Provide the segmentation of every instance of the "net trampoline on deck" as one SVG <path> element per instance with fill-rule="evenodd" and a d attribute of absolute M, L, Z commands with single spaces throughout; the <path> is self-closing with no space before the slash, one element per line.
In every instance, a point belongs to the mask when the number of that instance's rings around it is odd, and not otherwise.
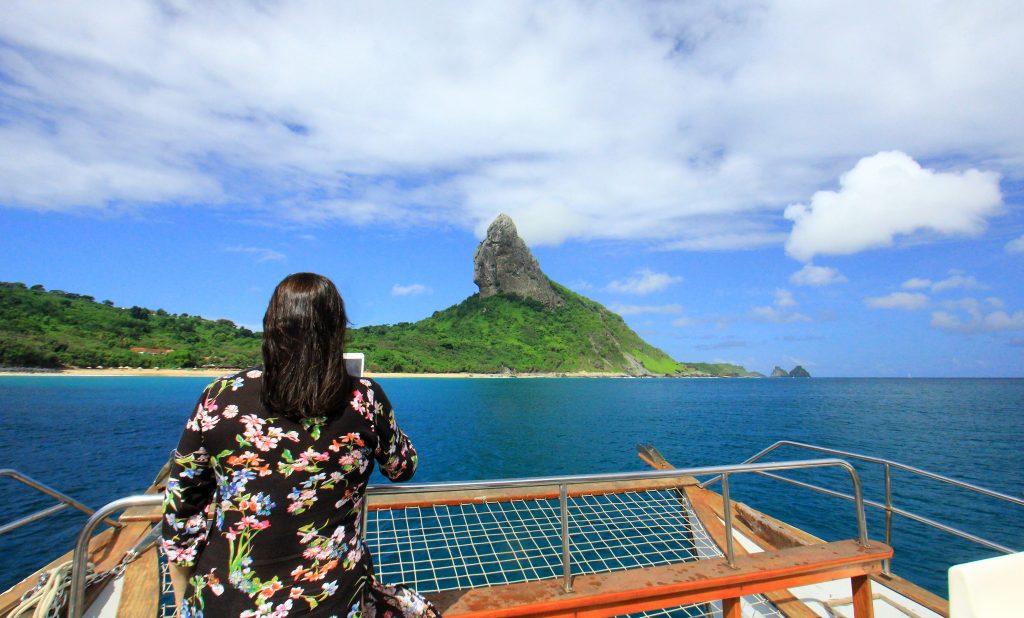
<path fill-rule="evenodd" d="M 376 573 L 381 581 L 392 584 L 403 583 L 425 593 L 561 578 L 562 573 L 559 504 L 558 499 L 511 499 L 507 500 L 379 509 L 368 512 L 365 538 L 374 559 Z M 693 513 L 686 496 L 671 489 L 581 495 L 568 498 L 570 550 L 573 575 L 593 574 L 686 562 L 723 555 Z M 634 616 L 708 617 L 722 614 L 717 601 L 648 612 Z M 760 616 L 781 616 L 777 609 L 759 595 L 743 599 Z"/>

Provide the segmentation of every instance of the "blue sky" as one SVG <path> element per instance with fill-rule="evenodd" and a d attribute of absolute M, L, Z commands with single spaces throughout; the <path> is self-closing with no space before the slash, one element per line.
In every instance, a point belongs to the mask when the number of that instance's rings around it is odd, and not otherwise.
<path fill-rule="evenodd" d="M 258 325 L 270 291 L 286 273 L 312 269 L 335 279 L 356 325 L 415 321 L 472 295 L 472 253 L 494 215 L 508 212 L 549 276 L 621 313 L 635 330 L 679 360 L 731 361 L 759 371 L 802 364 L 817 376 L 1019 376 L 1024 374 L 1024 216 L 1020 185 L 1024 167 L 1024 23 L 1013 3 L 810 3 L 555 3 L 343 5 L 309 2 L 247 4 L 14 2 L 0 24 L 0 278 L 134 304 Z"/>

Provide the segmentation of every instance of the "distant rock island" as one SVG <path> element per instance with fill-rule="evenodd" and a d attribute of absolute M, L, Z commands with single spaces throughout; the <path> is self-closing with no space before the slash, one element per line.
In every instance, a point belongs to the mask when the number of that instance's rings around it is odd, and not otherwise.
<path fill-rule="evenodd" d="M 782 377 L 805 378 L 810 378 L 811 376 L 807 370 L 800 365 L 797 365 L 793 370 L 788 372 L 776 365 L 770 375 L 773 378 Z"/>

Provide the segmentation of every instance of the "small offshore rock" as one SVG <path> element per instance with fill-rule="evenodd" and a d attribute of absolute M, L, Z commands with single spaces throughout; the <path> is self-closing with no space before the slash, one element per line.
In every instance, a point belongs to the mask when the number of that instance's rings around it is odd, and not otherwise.
<path fill-rule="evenodd" d="M 789 377 L 810 378 L 811 376 L 808 371 L 801 366 L 802 365 L 797 365 L 793 370 L 788 373 Z"/>

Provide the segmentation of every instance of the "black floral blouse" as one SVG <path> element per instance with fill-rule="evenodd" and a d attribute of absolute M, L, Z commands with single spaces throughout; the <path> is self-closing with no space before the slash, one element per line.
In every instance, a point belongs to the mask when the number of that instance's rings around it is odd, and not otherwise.
<path fill-rule="evenodd" d="M 362 540 L 361 513 L 366 486 L 376 458 L 386 476 L 395 481 L 408 480 L 416 470 L 417 455 L 409 439 L 397 426 L 391 406 L 381 387 L 370 379 L 354 379 L 351 400 L 338 414 L 296 422 L 284 417 L 270 417 L 259 401 L 262 370 L 252 369 L 214 381 L 204 390 L 175 451 L 165 496 L 162 547 L 170 563 L 194 567 L 181 611 L 183 618 L 323 617 L 438 616 L 432 605 L 411 590 L 375 581 L 371 557 Z M 213 520 L 207 519 L 206 509 L 213 502 Z"/>

